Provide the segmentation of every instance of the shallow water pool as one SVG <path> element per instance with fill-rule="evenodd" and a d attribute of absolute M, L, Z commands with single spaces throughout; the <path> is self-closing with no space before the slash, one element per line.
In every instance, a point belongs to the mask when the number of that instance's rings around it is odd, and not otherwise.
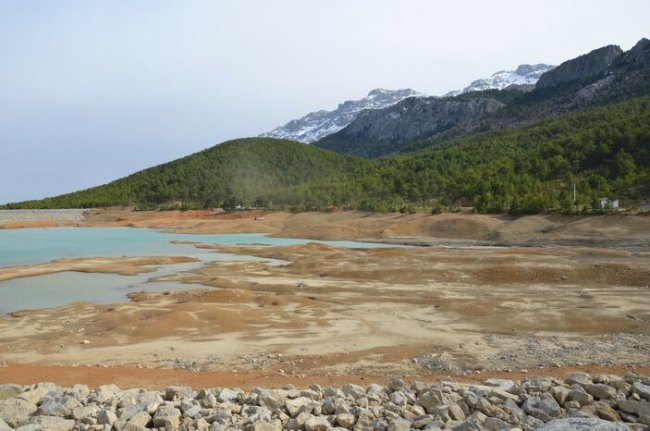
<path fill-rule="evenodd" d="M 94 274 L 67 272 L 9 280 L 0 283 L 0 314 L 26 309 L 48 308 L 65 305 L 73 302 L 112 303 L 128 301 L 127 293 L 142 291 L 169 291 L 199 287 L 176 282 L 151 282 L 151 280 L 161 276 L 197 269 L 207 262 L 264 260 L 277 265 L 284 262 L 248 256 L 236 255 L 200 249 L 191 244 L 177 244 L 172 241 L 186 241 L 232 245 L 260 244 L 269 245 L 290 245 L 314 242 L 343 247 L 372 248 L 387 246 L 382 244 L 345 241 L 321 241 L 287 238 L 275 238 L 260 234 L 223 234 L 203 235 L 166 233 L 151 229 L 127 228 L 36 228 L 32 229 L 0 230 L 0 271 L 7 266 L 37 264 L 60 258 L 135 256 L 155 256 L 174 255 L 195 257 L 199 262 L 160 266 L 153 272 L 130 276 L 111 274 Z"/>

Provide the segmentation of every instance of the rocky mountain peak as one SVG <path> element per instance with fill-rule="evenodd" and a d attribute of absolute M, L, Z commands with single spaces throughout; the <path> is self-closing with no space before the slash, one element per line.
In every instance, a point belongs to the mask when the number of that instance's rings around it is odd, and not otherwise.
<path fill-rule="evenodd" d="M 650 40 L 643 38 L 636 45 L 623 55 L 622 59 L 622 63 L 626 65 L 633 66 L 644 66 L 650 64 Z"/>
<path fill-rule="evenodd" d="M 508 87 L 526 85 L 534 85 L 544 73 L 554 68 L 554 66 L 540 63 L 541 64 L 524 64 L 520 65 L 514 70 L 502 70 L 492 74 L 489 78 L 479 79 L 470 83 L 470 85 L 461 90 L 457 90 L 447 93 L 445 97 L 451 97 L 470 92 L 490 90 L 494 89 L 501 90 Z"/>
<path fill-rule="evenodd" d="M 602 74 L 611 66 L 623 55 L 623 51 L 619 46 L 613 45 L 608 45 L 567 61 L 561 64 L 557 67 L 543 74 L 537 83 L 536 88 L 549 88 L 567 82 L 579 80 L 588 78 Z"/>
<path fill-rule="evenodd" d="M 342 103 L 333 111 L 322 110 L 313 112 L 299 119 L 292 120 L 284 125 L 276 128 L 269 132 L 259 135 L 263 137 L 271 137 L 289 139 L 306 143 L 317 141 L 323 137 L 341 130 L 352 122 L 360 112 L 369 109 L 382 109 L 393 105 L 409 97 L 421 97 L 425 95 L 411 89 L 388 90 L 377 88 L 370 91 L 366 97 L 358 100 L 348 100 Z"/>
<path fill-rule="evenodd" d="M 533 65 L 527 64 L 519 65 L 515 71 L 516 74 L 523 76 L 538 72 L 544 73 L 553 67 L 545 64 L 537 64 Z"/>

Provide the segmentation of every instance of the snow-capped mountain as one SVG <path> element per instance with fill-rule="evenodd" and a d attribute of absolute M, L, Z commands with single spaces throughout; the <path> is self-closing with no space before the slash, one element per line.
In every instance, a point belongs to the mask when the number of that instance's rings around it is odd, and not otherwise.
<path fill-rule="evenodd" d="M 353 121 L 361 111 L 368 109 L 382 109 L 393 105 L 406 98 L 413 97 L 420 97 L 425 95 L 411 89 L 392 90 L 374 89 L 368 93 L 367 97 L 357 100 L 346 101 L 338 105 L 337 109 L 330 111 L 324 110 L 313 112 L 299 119 L 293 120 L 282 126 L 276 128 L 269 132 L 259 135 L 263 137 L 271 137 L 289 139 L 306 143 L 312 143 L 323 137 L 343 129 Z"/>
<path fill-rule="evenodd" d="M 492 89 L 496 89 L 500 90 L 512 85 L 534 85 L 540 79 L 541 75 L 555 67 L 550 65 L 542 64 L 531 65 L 525 64 L 517 67 L 517 70 L 503 70 L 495 73 L 488 78 L 475 80 L 468 86 L 461 90 L 454 90 L 444 95 L 450 97 L 470 92 L 487 90 Z"/>

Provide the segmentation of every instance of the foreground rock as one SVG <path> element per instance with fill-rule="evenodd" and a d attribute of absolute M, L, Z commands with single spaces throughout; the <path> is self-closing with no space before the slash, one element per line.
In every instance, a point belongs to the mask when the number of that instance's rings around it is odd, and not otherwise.
<path fill-rule="evenodd" d="M 348 384 L 341 388 L 313 385 L 306 389 L 297 389 L 290 385 L 282 389 L 257 389 L 248 393 L 239 389 L 225 388 L 209 388 L 196 392 L 188 387 L 170 387 L 161 392 L 134 389 L 122 390 L 113 385 L 106 385 L 93 390 L 81 385 L 69 389 L 47 383 L 26 387 L 15 385 L 0 385 L 0 393 L 7 398 L 0 400 L 0 431 L 16 430 L 23 431 L 41 430 L 62 431 L 158 430 L 211 431 L 245 430 L 258 431 L 303 430 L 307 431 L 342 430 L 404 431 L 412 430 L 495 431 L 562 431 L 583 430 L 606 431 L 650 431 L 650 378 L 634 374 L 620 376 L 575 373 L 563 380 L 540 377 L 519 381 L 490 379 L 481 384 L 463 384 L 448 382 L 433 384 L 395 380 L 386 386 L 372 384 L 366 387 Z"/>

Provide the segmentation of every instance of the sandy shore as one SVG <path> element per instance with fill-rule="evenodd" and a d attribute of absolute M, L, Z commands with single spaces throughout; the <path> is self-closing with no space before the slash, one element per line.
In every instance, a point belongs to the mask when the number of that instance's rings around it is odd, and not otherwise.
<path fill-rule="evenodd" d="M 645 244 L 650 243 L 650 218 L 633 216 L 577 217 L 536 216 L 517 218 L 463 215 L 412 215 L 351 213 L 243 213 L 214 215 L 207 212 L 135 213 L 113 210 L 89 212 L 81 225 L 154 227 L 185 232 L 265 232 L 273 235 L 330 239 L 369 239 L 465 245 L 461 247 L 416 247 L 377 249 L 349 249 L 315 245 L 279 247 L 229 247 L 202 245 L 206 249 L 285 260 L 291 263 L 278 267 L 259 262 L 216 262 L 188 274 L 164 278 L 206 286 L 185 292 L 131 294 L 132 303 L 109 305 L 79 304 L 0 317 L 0 360 L 11 364 L 1 374 L 19 364 L 31 364 L 29 375 L 38 376 L 38 368 L 59 364 L 66 373 L 126 366 L 195 371 L 235 378 L 239 387 L 250 381 L 347 377 L 424 376 L 465 376 L 526 371 L 589 367 L 610 367 L 616 373 L 650 365 L 650 255 Z M 103 266 L 139 271 L 144 267 L 133 262 L 85 262 L 83 270 L 100 271 Z M 486 244 L 521 244 L 508 247 L 465 247 Z M 77 368 L 72 365 L 91 365 L 99 368 Z"/>
<path fill-rule="evenodd" d="M 46 227 L 63 226 L 74 226 L 83 221 L 86 210 L 78 209 L 54 209 L 52 210 L 0 210 L 0 228 Z"/>

